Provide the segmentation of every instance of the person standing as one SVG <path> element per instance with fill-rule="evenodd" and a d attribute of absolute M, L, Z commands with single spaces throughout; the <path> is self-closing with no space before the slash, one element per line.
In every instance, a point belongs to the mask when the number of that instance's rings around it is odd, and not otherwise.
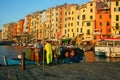
<path fill-rule="evenodd" d="M 59 42 L 56 42 L 55 53 L 55 58 L 56 64 L 59 64 L 60 60 L 61 53 L 60 52 L 60 47 Z"/>
<path fill-rule="evenodd" d="M 42 56 L 42 51 L 43 47 L 40 40 L 37 40 L 35 44 L 34 45 L 35 58 L 36 64 L 39 65 L 40 58 L 42 58 L 41 54 Z"/>
<path fill-rule="evenodd" d="M 47 65 L 51 66 L 52 62 L 52 47 L 49 41 L 46 41 L 44 49 L 46 50 L 46 57 Z"/>

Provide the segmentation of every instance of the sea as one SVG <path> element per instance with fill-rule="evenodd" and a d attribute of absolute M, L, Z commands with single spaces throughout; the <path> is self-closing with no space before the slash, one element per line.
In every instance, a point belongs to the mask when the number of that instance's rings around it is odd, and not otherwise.
<path fill-rule="evenodd" d="M 4 61 L 3 56 L 6 56 L 6 58 L 18 58 L 18 54 L 19 56 L 22 52 L 26 52 L 27 49 L 22 47 L 14 46 L 12 46 L 0 45 L 0 64 L 4 64 Z M 95 54 L 93 53 L 87 53 L 86 52 L 85 57 L 83 62 L 120 62 L 120 58 L 109 58 L 105 57 L 95 56 Z"/>

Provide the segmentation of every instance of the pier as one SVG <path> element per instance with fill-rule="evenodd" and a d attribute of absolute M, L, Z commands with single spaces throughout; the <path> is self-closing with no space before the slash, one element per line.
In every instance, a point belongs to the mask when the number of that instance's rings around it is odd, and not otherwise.
<path fill-rule="evenodd" d="M 120 80 L 120 62 L 97 62 L 89 63 L 85 62 L 87 63 L 80 63 L 64 64 L 49 66 L 45 66 L 44 70 L 42 66 L 43 65 L 36 66 L 38 65 L 26 65 L 26 69 L 21 71 L 20 66 L 4 66 L 0 67 L 0 80 Z"/>

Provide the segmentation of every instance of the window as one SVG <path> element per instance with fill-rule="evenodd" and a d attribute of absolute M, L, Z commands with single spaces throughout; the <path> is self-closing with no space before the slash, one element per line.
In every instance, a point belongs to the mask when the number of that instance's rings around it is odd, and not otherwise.
<path fill-rule="evenodd" d="M 91 25 L 89 21 L 87 24 L 87 26 L 90 26 Z"/>
<path fill-rule="evenodd" d="M 67 12 L 65 12 L 65 15 L 67 15 Z"/>
<path fill-rule="evenodd" d="M 73 38 L 75 36 L 73 32 Z"/>
<path fill-rule="evenodd" d="M 116 2 L 116 6 L 119 6 L 119 1 L 117 0 Z"/>
<path fill-rule="evenodd" d="M 73 28 L 71 31 L 73 32 Z"/>
<path fill-rule="evenodd" d="M 79 26 L 79 22 L 77 22 L 78 27 Z"/>
<path fill-rule="evenodd" d="M 107 21 L 106 26 L 110 26 L 110 22 L 108 22 Z"/>
<path fill-rule="evenodd" d="M 73 26 L 73 23 L 71 23 L 71 26 Z"/>
<path fill-rule="evenodd" d="M 85 10 L 82 11 L 85 12 Z"/>
<path fill-rule="evenodd" d="M 72 13 L 73 14 L 74 14 L 73 10 Z"/>
<path fill-rule="evenodd" d="M 74 20 L 73 16 L 72 19 L 73 20 Z"/>
<path fill-rule="evenodd" d="M 82 26 L 84 26 L 84 22 L 82 22 Z"/>
<path fill-rule="evenodd" d="M 87 33 L 87 35 L 90 35 L 90 30 L 88 28 Z"/>
<path fill-rule="evenodd" d="M 66 35 L 66 31 L 65 29 L 65 33 Z"/>
<path fill-rule="evenodd" d="M 65 18 L 65 21 L 67 21 L 67 18 Z"/>
<path fill-rule="evenodd" d="M 111 18 L 111 15 L 109 15 L 109 18 Z"/>
<path fill-rule="evenodd" d="M 82 15 L 82 20 L 83 20 L 87 17 L 85 15 Z"/>
<path fill-rule="evenodd" d="M 70 11 L 69 14 L 70 16 Z"/>
<path fill-rule="evenodd" d="M 100 22 L 99 25 L 102 26 L 102 22 Z"/>
<path fill-rule="evenodd" d="M 90 16 L 90 19 L 93 19 L 93 16 Z"/>
<path fill-rule="evenodd" d="M 119 15 L 116 15 L 116 21 L 119 21 Z"/>
<path fill-rule="evenodd" d="M 118 11 L 120 11 L 120 7 L 119 6 Z"/>
<path fill-rule="evenodd" d="M 83 30 L 81 27 L 81 32 L 82 34 L 82 30 Z"/>
<path fill-rule="evenodd" d="M 67 27 L 67 24 L 65 24 L 65 27 Z"/>
<path fill-rule="evenodd" d="M 90 2 L 90 6 L 93 6 L 92 2 L 91 4 Z"/>
<path fill-rule="evenodd" d="M 69 28 L 68 31 L 69 33 Z"/>
<path fill-rule="evenodd" d="M 77 15 L 77 19 L 80 19 L 79 15 L 78 17 Z"/>
<path fill-rule="evenodd" d="M 77 32 L 79 32 L 79 28 L 77 28 Z"/>
<path fill-rule="evenodd" d="M 114 8 L 114 12 L 118 11 L 116 10 L 118 9 Z"/>
<path fill-rule="evenodd" d="M 90 9 L 90 12 L 93 12 L 93 9 Z"/>
<path fill-rule="evenodd" d="M 58 20 L 58 18 L 56 18 L 56 23 Z"/>
<path fill-rule="evenodd" d="M 116 23 L 116 29 L 119 29 L 119 25 L 120 24 Z"/>
<path fill-rule="evenodd" d="M 102 15 L 101 16 L 100 14 L 99 19 L 102 19 Z"/>

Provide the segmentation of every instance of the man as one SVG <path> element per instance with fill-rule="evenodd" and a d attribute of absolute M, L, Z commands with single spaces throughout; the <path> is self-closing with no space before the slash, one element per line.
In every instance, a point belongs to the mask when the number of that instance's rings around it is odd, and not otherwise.
<path fill-rule="evenodd" d="M 45 48 L 44 48 L 46 51 L 46 57 L 47 65 L 51 66 L 52 62 L 52 47 L 49 41 L 46 41 Z"/>
<path fill-rule="evenodd" d="M 38 39 L 34 45 L 35 57 L 36 64 L 39 65 L 39 61 L 41 57 L 42 58 L 41 54 L 42 56 L 42 49 L 43 47 L 40 40 L 39 41 Z M 39 58 L 39 56 L 40 56 L 40 57 Z"/>

